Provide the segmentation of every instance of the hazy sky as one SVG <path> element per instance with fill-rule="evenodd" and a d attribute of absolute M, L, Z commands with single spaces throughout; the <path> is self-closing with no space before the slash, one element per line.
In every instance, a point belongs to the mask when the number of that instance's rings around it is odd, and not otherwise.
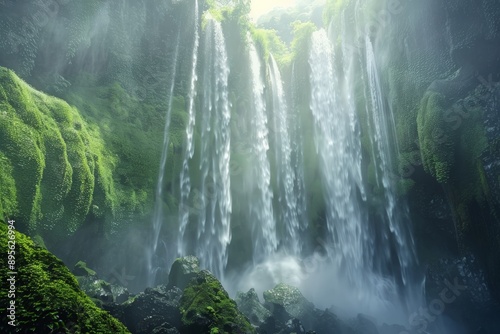
<path fill-rule="evenodd" d="M 252 4 L 252 9 L 250 15 L 254 20 L 259 17 L 259 16 L 268 12 L 273 8 L 276 7 L 286 7 L 291 6 L 295 4 L 295 0 L 251 0 Z"/>

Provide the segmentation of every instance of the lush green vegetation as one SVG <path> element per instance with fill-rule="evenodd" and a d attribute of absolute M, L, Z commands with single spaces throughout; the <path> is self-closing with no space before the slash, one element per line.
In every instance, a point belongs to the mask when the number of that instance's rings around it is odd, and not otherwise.
<path fill-rule="evenodd" d="M 12 72 L 4 68 L 0 68 L 0 103 L 2 122 L 0 122 L 0 146 L 2 162 L 6 167 L 2 172 L 2 188 L 6 195 L 1 198 L 2 216 L 15 217 L 18 221 L 19 227 L 31 233 L 37 232 L 64 235 L 72 234 L 82 225 L 90 210 L 113 213 L 117 202 L 112 175 L 115 160 L 105 148 L 103 141 L 96 126 L 90 126 L 83 120 L 78 111 L 62 100 L 48 96 L 35 90 L 22 81 Z M 94 197 L 94 193 L 101 195 Z"/>
<path fill-rule="evenodd" d="M 37 247 L 31 239 L 13 229 L 4 222 L 0 222 L 0 252 L 7 255 L 9 239 L 15 241 L 15 293 L 15 298 L 8 297 L 9 289 L 0 290 L 0 300 L 2 305 L 10 305 L 11 301 L 15 301 L 15 322 L 17 331 L 22 332 L 51 333 L 130 333 L 121 323 L 106 312 L 97 307 L 80 289 L 78 283 L 75 278 L 61 261 L 44 249 Z M 0 326 L 2 332 L 10 332 L 11 327 L 3 320 Z M 8 282 L 8 270 L 1 270 L 0 278 L 3 282 Z M 7 267 L 6 261 L 2 260 L 3 268 Z"/>

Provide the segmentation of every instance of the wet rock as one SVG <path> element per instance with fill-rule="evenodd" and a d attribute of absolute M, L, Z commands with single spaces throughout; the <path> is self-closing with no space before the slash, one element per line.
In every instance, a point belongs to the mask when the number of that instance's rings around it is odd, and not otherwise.
<path fill-rule="evenodd" d="M 322 311 L 317 310 L 314 319 L 314 323 L 311 328 L 318 334 L 322 334 L 353 333 L 353 330 L 351 329 L 345 324 L 333 313 L 327 309 L 328 310 Z"/>
<path fill-rule="evenodd" d="M 182 295 L 182 291 L 176 287 L 169 289 L 166 286 L 162 285 L 155 288 L 149 288 L 122 305 L 114 305 L 105 307 L 110 313 L 124 323 L 133 334 L 165 333 L 174 334 L 177 330 L 176 328 L 180 326 L 181 315 L 179 309 L 179 301 Z"/>
<path fill-rule="evenodd" d="M 289 313 L 292 317 L 300 319 L 309 316 L 314 309 L 314 305 L 305 298 L 302 294 L 298 288 L 282 283 L 280 283 L 274 288 L 263 293 L 266 306 L 267 305 L 271 305 L 267 308 L 274 307 L 273 304 L 283 306 L 287 313 Z"/>
<path fill-rule="evenodd" d="M 182 258 L 178 258 L 173 264 L 169 274 L 167 287 L 171 288 L 175 286 L 182 290 L 186 287 L 192 278 L 196 277 L 200 270 L 199 265 L 199 261 L 196 257 L 192 256 L 187 256 Z"/>
<path fill-rule="evenodd" d="M 403 326 L 395 324 L 389 325 L 385 323 L 380 327 L 379 333 L 380 331 L 380 334 L 399 334 L 407 332 L 409 333 L 410 332 L 408 329 Z"/>
<path fill-rule="evenodd" d="M 358 314 L 358 315 L 352 322 L 352 326 L 354 330 L 354 333 L 359 334 L 380 334 L 374 322 L 375 321 L 371 319 L 367 316 L 362 314 Z"/>
<path fill-rule="evenodd" d="M 235 300 L 238 306 L 238 308 L 250 321 L 254 325 L 258 326 L 262 324 L 271 314 L 261 303 L 257 294 L 253 288 L 246 293 L 240 292 L 237 295 Z"/>
<path fill-rule="evenodd" d="M 429 268 L 426 281 L 426 287 L 427 304 L 424 309 L 432 315 L 431 321 L 425 322 L 430 331 L 439 324 L 438 320 L 445 318 L 472 333 L 481 327 L 488 331 L 496 331 L 500 326 L 500 322 L 496 316 L 500 310 L 500 305 L 493 295 L 487 283 L 487 278 L 481 264 L 472 253 L 466 253 L 462 256 L 454 258 L 443 258 Z M 425 320 L 422 310 L 416 310 L 413 316 L 416 322 Z"/>
<path fill-rule="evenodd" d="M 79 276 L 76 277 L 81 289 L 90 297 L 99 301 L 103 303 L 121 303 L 125 301 L 129 298 L 130 294 L 127 289 L 121 286 L 109 283 L 101 279 L 98 279 L 97 276 Z"/>

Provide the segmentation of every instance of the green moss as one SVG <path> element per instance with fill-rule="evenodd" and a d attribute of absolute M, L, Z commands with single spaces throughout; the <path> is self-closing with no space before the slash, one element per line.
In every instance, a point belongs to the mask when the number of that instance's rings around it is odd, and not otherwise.
<path fill-rule="evenodd" d="M 66 333 L 128 333 L 127 329 L 120 323 L 106 312 L 100 309 L 79 289 L 77 281 L 61 261 L 44 249 L 36 247 L 30 239 L 21 233 L 15 232 L 16 252 L 16 281 L 15 302 L 17 331 L 22 332 L 51 333 L 57 332 Z M 0 250 L 3 254 L 7 254 L 8 228 L 5 223 L 0 223 Z M 8 305 L 9 300 L 6 289 L 1 289 L 0 294 L 1 305 Z M 11 329 L 5 320 L 0 325 L 0 331 L 6 332 Z M 8 270 L 2 270 L 0 277 L 4 283 L 9 277 Z M 2 267 L 7 268 L 6 257 L 2 258 Z"/>
<path fill-rule="evenodd" d="M 48 96 L 35 90 L 21 80 L 13 72 L 0 67 L 0 103 L 2 122 L 0 122 L 0 162 L 4 167 L 0 172 L 0 180 L 6 186 L 1 188 L 5 195 L 0 208 L 3 216 L 15 217 L 18 221 L 19 227 L 31 233 L 50 233 L 51 237 L 64 236 L 74 233 L 84 222 L 92 205 L 96 188 L 100 190 L 98 200 L 95 205 L 112 212 L 115 197 L 112 179 L 113 159 L 105 149 L 99 132 L 89 127 L 86 121 L 81 118 L 79 111 L 60 99 Z"/>
<path fill-rule="evenodd" d="M 271 53 L 280 67 L 289 66 L 292 60 L 292 55 L 284 42 L 280 38 L 275 30 L 262 29 L 252 28 L 251 31 L 252 37 L 256 44 L 258 49 L 260 49 L 263 57 L 263 59 L 268 59 Z"/>
<path fill-rule="evenodd" d="M 3 217 L 4 214 L 8 214 L 13 215 L 17 214 L 17 194 L 15 180 L 13 176 L 13 169 L 9 159 L 0 151 L 0 213 L 0 217 Z"/>
<path fill-rule="evenodd" d="M 180 303 L 182 318 L 182 325 L 181 332 L 190 333 L 232 333 L 236 332 L 249 333 L 255 333 L 255 330 L 248 321 L 238 310 L 235 302 L 231 300 L 219 281 L 213 275 L 206 271 L 202 271 L 193 279 L 184 290 Z M 200 317 L 209 321 L 196 322 Z"/>
<path fill-rule="evenodd" d="M 341 14 L 342 9 L 344 9 L 350 1 L 351 0 L 327 0 L 323 11 L 323 20 L 325 24 L 325 26 L 328 26 L 331 21 L 334 20 L 335 22 L 339 22 L 340 12 Z"/>
<path fill-rule="evenodd" d="M 454 133 L 450 125 L 445 123 L 444 119 L 446 110 L 444 98 L 441 94 L 433 92 L 427 92 L 422 100 L 420 109 L 417 118 L 419 141 L 424 169 L 434 177 L 441 183 L 446 183 L 450 180 L 450 176 L 454 163 L 455 147 L 454 143 L 455 139 Z"/>

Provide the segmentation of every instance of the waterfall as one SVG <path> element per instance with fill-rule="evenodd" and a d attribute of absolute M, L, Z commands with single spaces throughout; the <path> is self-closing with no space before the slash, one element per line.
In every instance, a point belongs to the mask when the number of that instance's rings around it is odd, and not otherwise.
<path fill-rule="evenodd" d="M 194 146 L 193 139 L 196 119 L 195 110 L 196 87 L 197 79 L 197 71 L 199 40 L 199 13 L 198 0 L 196 0 L 195 3 L 194 26 L 194 42 L 192 56 L 189 92 L 188 115 L 188 124 L 186 130 L 186 141 L 182 168 L 180 176 L 180 191 L 181 191 L 179 203 L 179 234 L 177 242 L 177 255 L 186 255 L 186 251 L 187 249 L 184 237 L 189 220 L 190 212 L 190 207 L 189 202 L 191 190 L 191 181 L 189 171 L 189 162 L 192 158 L 194 154 Z"/>
<path fill-rule="evenodd" d="M 359 139 L 354 112 L 351 103 L 346 103 L 340 93 L 339 81 L 334 72 L 333 62 L 334 58 L 332 47 L 324 29 L 313 34 L 309 62 L 311 69 L 311 109 L 315 123 L 314 139 L 318 156 L 323 184 L 324 196 L 327 209 L 327 224 L 330 240 L 324 240 L 331 246 L 328 250 L 338 267 L 343 267 L 347 277 L 354 282 L 362 276 L 360 272 L 366 265 L 365 261 L 371 259 L 373 250 L 364 242 L 368 237 L 363 223 L 364 217 L 362 212 L 359 194 L 364 192 L 361 177 L 361 157 Z"/>
<path fill-rule="evenodd" d="M 257 51 L 253 43 L 250 42 L 249 51 L 250 61 L 252 98 L 253 100 L 251 126 L 251 154 L 254 159 L 252 169 L 252 179 L 255 184 L 256 197 L 250 205 L 250 218 L 249 220 L 252 225 L 254 254 L 253 260 L 257 263 L 263 260 L 268 256 L 274 253 L 278 245 L 275 222 L 272 203 L 273 195 L 270 188 L 271 174 L 269 159 L 267 155 L 269 148 L 266 106 L 264 92 L 264 83 L 261 72 L 262 68 L 261 62 Z"/>
<path fill-rule="evenodd" d="M 280 72 L 277 63 L 271 54 L 269 68 L 268 69 L 272 91 L 273 121 L 275 148 L 276 172 L 279 207 L 278 218 L 281 225 L 285 227 L 286 234 L 283 238 L 283 242 L 287 253 L 298 256 L 301 252 L 303 242 L 300 237 L 300 233 L 304 228 L 299 221 L 299 196 L 300 192 L 296 191 L 296 185 L 298 181 L 292 160 L 292 151 L 291 140 L 289 130 L 289 113 L 286 101 Z"/>
<path fill-rule="evenodd" d="M 172 63 L 171 80 L 169 90 L 168 103 L 164 129 L 163 144 L 162 153 L 160 161 L 160 165 L 158 175 L 158 179 L 155 191 L 155 201 L 153 215 L 153 240 L 150 246 L 153 248 L 148 248 L 148 252 L 147 257 L 148 265 L 147 269 L 148 273 L 148 285 L 150 286 L 154 284 L 156 274 L 156 270 L 159 262 L 156 258 L 156 252 L 158 245 L 159 238 L 164 218 L 164 203 L 163 199 L 164 177 L 168 154 L 169 142 L 169 133 L 171 118 L 173 95 L 175 84 L 179 46 L 180 30 L 177 35 L 176 44 Z"/>
<path fill-rule="evenodd" d="M 246 79 L 248 90 L 237 87 L 237 98 L 230 86 L 230 62 L 222 25 L 208 13 L 204 13 L 203 39 L 200 34 L 198 1 L 196 2 L 194 31 L 188 92 L 186 137 L 180 173 L 179 213 L 176 249 L 167 261 L 171 263 L 175 256 L 195 255 L 200 259 L 202 267 L 207 268 L 227 284 L 232 291 L 253 288 L 260 292 L 282 281 L 297 286 L 319 307 L 331 307 L 330 297 L 335 297 L 347 313 L 354 310 L 388 320 L 402 316 L 404 303 L 400 300 L 411 294 L 411 269 L 416 266 L 415 253 L 404 204 L 399 201 L 392 173 L 393 165 L 392 157 L 396 150 L 393 113 L 385 106 L 383 88 L 380 82 L 375 54 L 370 39 L 366 37 L 363 50 L 355 50 L 344 43 L 334 47 L 325 29 L 312 33 L 306 66 L 299 72 L 304 78 L 296 77 L 294 63 L 291 69 L 291 86 L 306 78 L 310 89 L 300 103 L 289 104 L 278 64 L 271 54 L 265 63 L 250 36 L 247 43 L 248 68 L 235 73 L 239 80 Z M 154 215 L 155 248 L 160 226 L 163 173 L 166 157 L 165 152 L 161 160 Z M 353 38 L 342 13 L 340 32 L 343 41 Z M 242 243 L 242 252 L 235 255 L 229 253 L 240 245 L 231 244 L 233 227 Z M 228 271 L 226 267 L 243 258 L 239 273 Z M 241 168 L 233 176 L 230 172 L 231 156 Z M 164 151 L 168 146 L 168 120 L 165 129 Z M 230 101 L 238 101 L 234 109 Z M 237 150 L 241 144 L 246 150 Z"/>
<path fill-rule="evenodd" d="M 203 266 L 208 268 L 221 279 L 224 275 L 223 271 L 227 263 L 227 247 L 231 239 L 230 222 L 231 209 L 230 178 L 229 168 L 230 156 L 230 113 L 228 95 L 228 84 L 229 68 L 224 37 L 220 23 L 213 19 L 210 14 L 206 14 L 204 62 L 203 87 L 203 103 L 201 131 L 200 166 L 200 189 L 198 199 L 200 206 L 198 217 L 197 239 L 195 253 L 200 259 Z"/>
<path fill-rule="evenodd" d="M 392 112 L 385 107 L 376 62 L 375 55 L 371 41 L 366 37 L 366 68 L 368 75 L 368 83 L 370 94 L 372 113 L 372 119 L 374 126 L 374 132 L 372 135 L 375 140 L 378 151 L 378 155 L 381 183 L 384 189 L 385 219 L 386 224 L 385 239 L 387 243 L 393 243 L 396 250 L 395 254 L 398 265 L 400 278 L 403 284 L 407 289 L 410 288 L 409 273 L 417 265 L 414 241 L 410 232 L 408 223 L 409 219 L 406 205 L 397 200 L 395 180 L 392 176 L 395 174 L 391 171 L 392 159 L 392 152 L 398 152 L 397 139 L 395 133 L 395 124 Z M 386 262 L 394 267 L 392 260 Z"/>
<path fill-rule="evenodd" d="M 364 79 L 366 113 L 369 117 L 367 127 L 370 132 L 375 178 L 381 193 L 370 194 L 370 201 L 377 201 L 377 207 L 384 208 L 374 216 L 370 213 L 367 191 L 364 187 L 368 181 L 363 179 L 360 122 L 354 99 L 356 74 L 354 63 L 357 59 L 353 52 L 345 46 L 334 49 L 325 31 L 321 30 L 313 33 L 309 58 L 311 91 L 311 111 L 315 122 L 314 139 L 319 161 L 326 209 L 328 236 L 321 242 L 325 249 L 337 282 L 332 294 L 342 296 L 342 290 L 350 292 L 345 307 L 363 309 L 382 318 L 393 310 L 401 310 L 399 293 L 407 287 L 408 268 L 415 265 L 413 242 L 405 214 L 405 206 L 397 201 L 394 182 L 391 178 L 392 156 L 394 148 L 389 144 L 394 140 L 393 131 L 394 123 L 391 115 L 385 108 L 374 55 L 370 40 L 366 38 L 365 61 L 360 66 Z"/>

